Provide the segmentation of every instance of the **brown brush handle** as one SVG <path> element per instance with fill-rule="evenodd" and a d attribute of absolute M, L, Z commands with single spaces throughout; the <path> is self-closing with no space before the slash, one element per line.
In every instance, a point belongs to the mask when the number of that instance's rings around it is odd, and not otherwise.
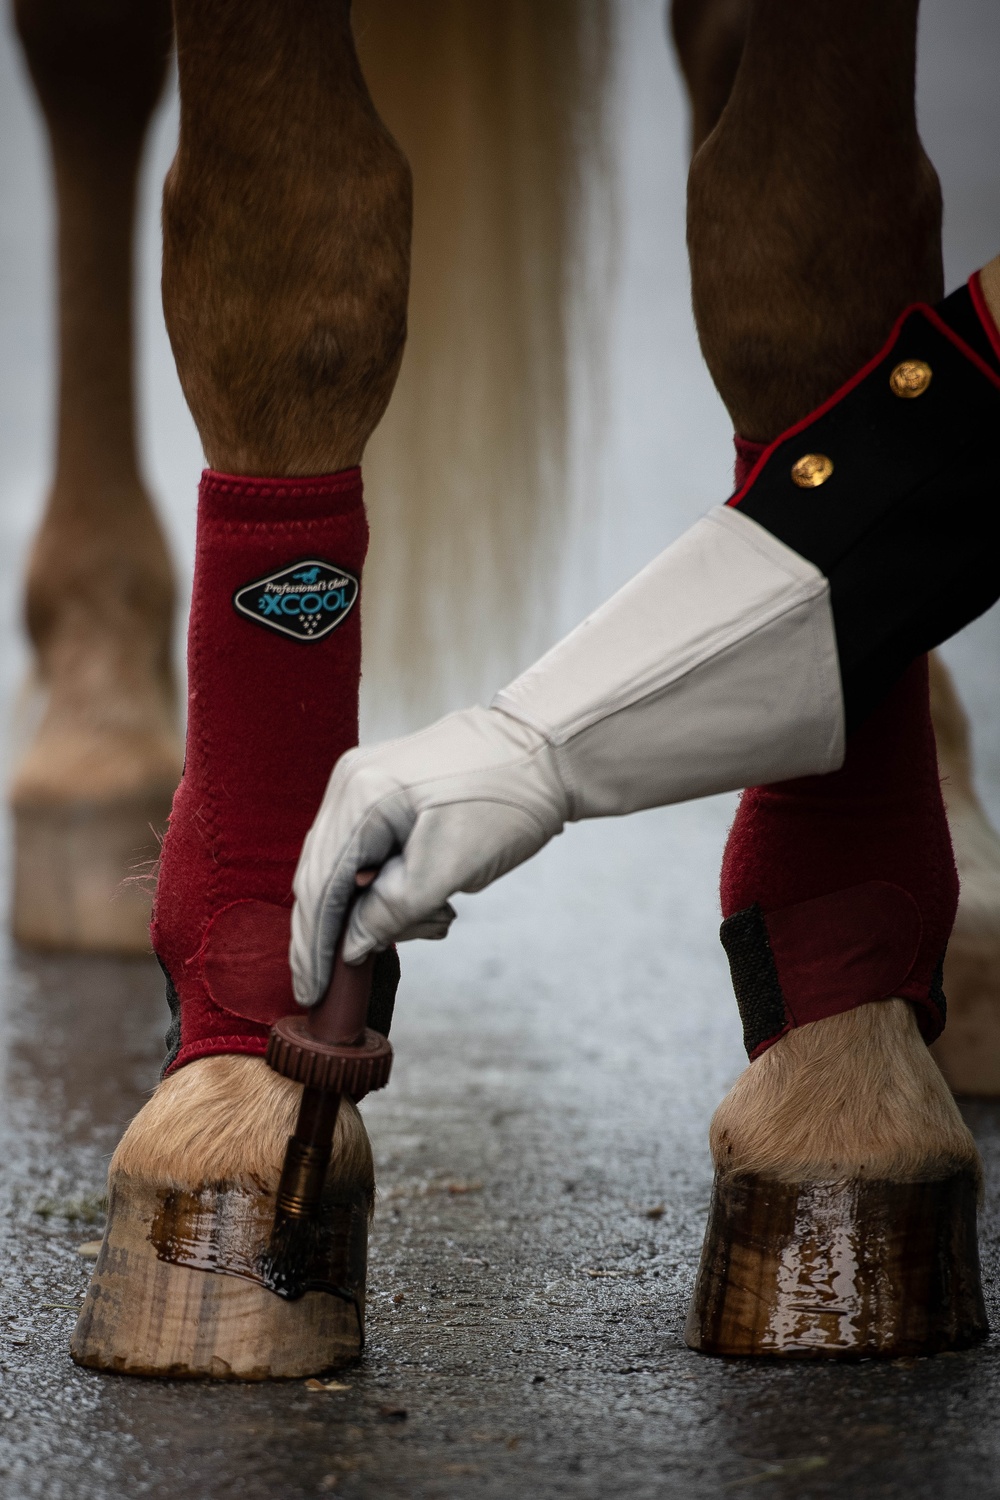
<path fill-rule="evenodd" d="M 375 879 L 377 870 L 363 870 L 356 875 L 356 889 L 346 909 L 336 950 L 330 982 L 325 995 L 307 1014 L 308 1034 L 319 1042 L 336 1046 L 357 1046 L 363 1042 L 372 986 L 375 956 L 372 952 L 360 965 L 348 965 L 343 958 L 343 947 L 351 914 L 360 895 Z"/>
<path fill-rule="evenodd" d="M 333 1136 L 341 1098 L 339 1093 L 307 1087 L 303 1091 L 294 1134 L 288 1141 L 276 1201 L 276 1213 L 279 1218 L 305 1220 L 310 1217 L 321 1199 L 332 1152 Z"/>
<path fill-rule="evenodd" d="M 373 882 L 377 872 L 368 870 L 357 873 L 357 888 L 346 911 L 336 951 L 330 984 L 324 998 L 311 1010 L 284 1017 L 273 1025 L 266 1055 L 267 1062 L 276 1071 L 306 1086 L 336 1094 L 346 1092 L 356 1101 L 369 1092 L 385 1086 L 391 1069 L 392 1049 L 386 1038 L 366 1027 L 375 960 L 373 954 L 360 965 L 351 967 L 344 962 L 342 948 L 352 907 L 360 892 Z"/>
<path fill-rule="evenodd" d="M 377 872 L 368 870 L 357 873 L 357 888 L 345 912 L 329 986 L 319 1005 L 303 1015 L 284 1017 L 273 1026 L 266 1056 L 272 1069 L 304 1085 L 294 1136 L 289 1139 L 277 1196 L 271 1243 L 275 1279 L 291 1284 L 303 1271 L 286 1240 L 293 1227 L 311 1221 L 320 1203 L 332 1150 L 333 1135 L 343 1091 L 356 1099 L 387 1082 L 393 1053 L 387 1039 L 365 1028 L 375 959 L 373 954 L 359 966 L 346 965 L 342 951 L 350 915 L 357 897 L 374 879 Z"/>

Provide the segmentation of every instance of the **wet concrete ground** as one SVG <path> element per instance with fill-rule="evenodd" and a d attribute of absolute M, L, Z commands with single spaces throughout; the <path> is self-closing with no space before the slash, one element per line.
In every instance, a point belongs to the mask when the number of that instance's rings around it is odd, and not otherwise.
<path fill-rule="evenodd" d="M 464 1496 L 993 1496 L 998 1492 L 1000 1347 L 924 1360 L 823 1367 L 709 1360 L 686 1350 L 680 1335 L 698 1256 L 710 1182 L 705 1130 L 712 1106 L 741 1065 L 736 1019 L 707 908 L 730 804 L 722 801 L 568 833 L 533 865 L 464 907 L 449 943 L 405 949 L 392 1087 L 363 1106 L 378 1161 L 380 1199 L 371 1242 L 369 1341 L 364 1361 L 318 1392 L 302 1381 L 251 1387 L 138 1381 L 76 1370 L 65 1345 L 89 1274 L 78 1247 L 100 1235 L 102 1174 L 120 1128 L 155 1080 L 165 1019 L 161 982 L 151 964 L 7 957 L 4 975 L 0 1332 L 0 1493 L 5 1497 L 149 1497 Z M 1000 1105 L 976 1105 L 967 1112 L 987 1162 L 987 1197 L 981 1225 L 988 1309 L 996 1327 L 1000 1242 Z"/>
<path fill-rule="evenodd" d="M 588 1496 L 969 1497 L 1000 1495 L 1000 1342 L 952 1358 L 834 1367 L 712 1361 L 688 1352 L 680 1339 L 710 1193 L 707 1120 L 745 1060 L 717 931 L 717 870 L 731 798 L 571 831 L 533 863 L 463 906 L 448 943 L 405 948 L 391 1088 L 362 1106 L 374 1142 L 381 1194 L 371 1242 L 369 1341 L 364 1362 L 318 1392 L 299 1382 L 257 1388 L 130 1381 L 76 1370 L 65 1351 L 90 1267 L 78 1247 L 100 1236 L 103 1177 L 114 1141 L 156 1080 L 168 1016 L 153 963 L 43 959 L 0 949 L 0 1497 L 88 1500 L 135 1496 L 270 1500 L 329 1494 L 357 1497 Z M 553 636 L 726 493 L 729 430 L 698 358 L 688 307 L 683 239 L 684 107 L 663 40 L 660 0 L 624 0 L 616 145 L 621 215 L 603 441 L 592 508 L 576 497 L 553 595 Z M 22 561 L 47 476 L 50 361 L 45 163 L 22 73 L 6 38 L 0 41 L 0 630 L 0 700 L 6 706 L 25 662 L 15 632 Z M 921 90 L 922 127 L 945 184 L 949 286 L 999 247 L 1000 33 L 994 0 L 924 0 Z M 189 561 L 199 456 L 158 319 L 155 206 L 175 119 L 168 105 L 154 138 L 142 217 L 144 448 L 183 571 Z M 995 612 L 947 649 L 976 724 L 981 783 L 995 819 L 1000 815 L 1000 623 Z M 967 1109 L 987 1166 L 981 1232 L 988 1311 L 1000 1328 L 1000 1104 Z M 365 712 L 369 735 L 397 725 L 369 670 Z M 491 692 L 466 662 L 462 694 Z M 419 664 L 431 686 L 440 663 Z"/>

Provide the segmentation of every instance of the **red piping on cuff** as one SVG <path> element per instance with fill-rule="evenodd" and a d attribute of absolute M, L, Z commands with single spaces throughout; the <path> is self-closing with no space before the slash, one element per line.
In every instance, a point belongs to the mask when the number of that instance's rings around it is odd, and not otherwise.
<path fill-rule="evenodd" d="M 765 448 L 741 488 L 725 503 L 731 507 L 738 505 L 752 487 L 758 475 L 772 455 L 784 442 L 806 429 L 838 404 L 882 362 L 891 350 L 905 321 L 915 312 L 921 313 L 984 375 L 1000 390 L 1000 378 L 974 350 L 970 348 L 928 304 L 914 303 L 903 310 L 884 345 L 872 358 L 834 393 L 805 417 L 782 433 Z M 1000 338 L 980 290 L 978 302 L 971 278 L 970 291 L 981 319 L 992 342 L 1000 354 Z"/>
<path fill-rule="evenodd" d="M 970 278 L 968 283 L 971 298 L 975 309 L 989 341 L 996 354 L 1000 357 L 1000 332 L 981 288 L 981 271 L 976 271 Z"/>

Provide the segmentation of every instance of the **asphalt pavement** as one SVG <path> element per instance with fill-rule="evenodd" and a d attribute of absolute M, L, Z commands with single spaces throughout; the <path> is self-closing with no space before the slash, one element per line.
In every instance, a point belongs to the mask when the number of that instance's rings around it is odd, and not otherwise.
<path fill-rule="evenodd" d="M 66 1347 L 91 1264 L 79 1251 L 101 1235 L 103 1172 L 120 1129 L 156 1079 L 166 1018 L 160 976 L 151 963 L 6 956 L 0 1196 L 0 1495 L 85 1500 L 138 1496 L 286 1500 L 329 1493 L 355 1497 L 575 1496 L 986 1497 L 998 1494 L 1000 1345 L 929 1359 L 825 1366 L 707 1359 L 686 1350 L 680 1334 L 696 1267 L 711 1181 L 705 1131 L 712 1106 L 741 1065 L 738 1025 L 715 936 L 710 896 L 730 802 L 717 802 L 569 832 L 536 862 L 480 898 L 466 900 L 448 943 L 405 948 L 392 1086 L 362 1106 L 376 1152 L 380 1195 L 371 1241 L 368 1344 L 363 1361 L 316 1389 L 306 1381 L 240 1386 L 134 1380 L 77 1370 Z M 987 1306 L 998 1327 L 1000 1105 L 976 1104 L 967 1111 L 986 1161 L 987 1193 L 981 1224 Z"/>
<path fill-rule="evenodd" d="M 0 1498 L 294 1500 L 301 1496 L 402 1497 L 827 1497 L 979 1500 L 1000 1495 L 1000 1336 L 971 1352 L 916 1361 L 804 1366 L 705 1359 L 686 1350 L 681 1337 L 712 1181 L 706 1133 L 713 1108 L 746 1061 L 718 932 L 717 871 L 733 798 L 571 829 L 531 864 L 461 907 L 447 943 L 407 945 L 393 1036 L 397 1057 L 389 1090 L 364 1102 L 381 1189 L 371 1240 L 368 1345 L 363 1361 L 317 1389 L 302 1381 L 247 1387 L 139 1381 L 77 1370 L 66 1347 L 92 1262 L 80 1251 L 101 1236 L 105 1166 L 124 1125 L 156 1083 L 168 1016 L 154 963 L 37 958 L 0 943 Z M 509 638 L 510 671 L 621 582 L 728 490 L 729 428 L 699 358 L 690 315 L 684 247 L 685 111 L 663 35 L 661 0 L 621 0 L 614 122 L 616 241 L 599 422 L 589 420 L 596 387 L 575 365 L 570 502 L 533 634 Z M 51 364 L 50 213 L 43 143 L 16 51 L 0 36 L 0 704 L 6 718 L 27 659 L 17 629 L 23 561 L 50 467 Z M 995 0 L 923 0 L 919 116 L 944 184 L 949 286 L 1000 249 L 1000 35 Z M 143 449 L 184 580 L 189 575 L 199 451 L 176 381 L 158 309 L 157 201 L 177 122 L 169 99 L 153 133 L 140 213 L 139 288 Z M 496 688 L 448 629 L 416 666 L 366 658 L 363 731 L 369 739 Z M 982 792 L 1000 821 L 1000 619 L 995 611 L 947 649 L 974 723 Z M 981 1238 L 988 1313 L 1000 1330 L 1000 1103 L 966 1106 L 987 1167 Z M 391 687 L 403 669 L 427 688 L 400 712 Z M 366 619 L 392 604 L 373 593 Z"/>

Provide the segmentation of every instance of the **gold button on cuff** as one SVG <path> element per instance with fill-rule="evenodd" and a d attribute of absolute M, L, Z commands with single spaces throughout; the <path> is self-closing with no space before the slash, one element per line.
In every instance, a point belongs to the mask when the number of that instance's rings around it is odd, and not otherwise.
<path fill-rule="evenodd" d="M 799 458 L 791 469 L 792 480 L 799 488 L 815 488 L 825 483 L 832 475 L 834 468 L 833 462 L 828 456 L 821 454 L 806 454 Z"/>
<path fill-rule="evenodd" d="M 905 399 L 913 399 L 920 396 L 927 390 L 932 379 L 932 371 L 928 364 L 920 360 L 905 360 L 895 366 L 889 377 L 890 388 L 896 396 Z"/>

